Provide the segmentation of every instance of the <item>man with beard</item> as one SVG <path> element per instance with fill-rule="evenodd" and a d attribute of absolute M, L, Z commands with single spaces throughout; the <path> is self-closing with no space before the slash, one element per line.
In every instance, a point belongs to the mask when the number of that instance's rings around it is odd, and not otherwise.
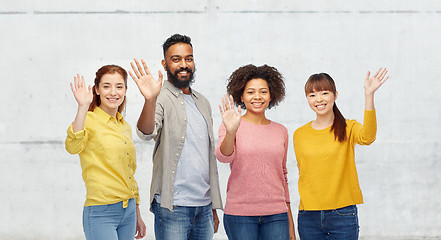
<path fill-rule="evenodd" d="M 134 74 L 129 72 L 145 99 L 145 103 L 137 124 L 137 132 L 139 137 L 144 140 L 155 139 L 155 145 L 153 153 L 153 169 L 150 196 L 151 210 L 155 216 L 155 235 L 157 240 L 204 239 L 212 239 L 214 234 L 217 230 L 219 222 L 216 211 L 222 207 L 218 178 L 216 160 L 214 154 L 214 143 L 211 108 L 207 99 L 202 95 L 190 87 L 194 80 L 195 69 L 192 46 L 190 37 L 183 35 L 175 34 L 166 40 L 163 45 L 164 60 L 162 64 L 167 74 L 168 79 L 161 88 L 162 82 L 162 74 L 158 70 L 159 78 L 157 82 L 151 75 L 144 60 L 139 63 L 135 58 L 135 63 L 131 63 Z"/>

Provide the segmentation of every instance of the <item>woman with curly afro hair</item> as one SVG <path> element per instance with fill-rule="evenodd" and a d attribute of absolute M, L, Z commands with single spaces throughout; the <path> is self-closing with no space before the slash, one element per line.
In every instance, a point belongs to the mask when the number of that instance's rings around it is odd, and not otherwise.
<path fill-rule="evenodd" d="M 222 118 L 222 123 L 219 130 L 219 142 L 215 152 L 219 161 L 230 164 L 231 173 L 228 181 L 226 202 L 224 218 L 224 226 L 229 240 L 244 239 L 263 239 L 280 240 L 295 239 L 295 233 L 290 206 L 286 164 L 287 159 L 288 137 L 287 129 L 283 126 L 266 118 L 265 111 L 279 104 L 285 96 L 285 87 L 282 75 L 273 67 L 265 65 L 261 66 L 247 65 L 236 69 L 230 77 L 227 89 L 229 96 L 225 95 L 219 108 Z M 242 109 L 246 109 L 246 113 L 242 116 Z M 238 106 L 237 111 L 234 105 Z"/>

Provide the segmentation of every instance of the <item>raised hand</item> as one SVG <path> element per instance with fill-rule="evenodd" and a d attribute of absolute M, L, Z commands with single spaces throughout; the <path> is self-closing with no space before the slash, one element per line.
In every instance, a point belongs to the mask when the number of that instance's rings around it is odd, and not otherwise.
<path fill-rule="evenodd" d="M 76 75 L 78 76 L 74 76 L 74 83 L 71 82 L 70 85 L 75 98 L 80 108 L 81 107 L 86 107 L 88 108 L 93 99 L 92 87 L 90 85 L 86 88 L 84 77 L 85 76 L 81 76 L 81 80 L 79 74 Z"/>
<path fill-rule="evenodd" d="M 222 99 L 222 105 L 219 105 L 220 112 L 222 117 L 222 121 L 228 133 L 232 133 L 234 134 L 236 133 L 238 128 L 239 128 L 241 116 L 241 109 L 239 106 L 237 109 L 237 113 L 235 110 L 233 97 L 230 94 L 229 100 L 227 95 L 225 95 Z"/>
<path fill-rule="evenodd" d="M 130 71 L 128 72 L 137 85 L 142 95 L 148 100 L 155 99 L 159 94 L 162 86 L 163 74 L 158 70 L 159 79 L 156 81 L 151 74 L 144 60 L 142 58 L 141 61 L 143 69 L 137 59 L 134 59 L 135 63 L 131 62 L 131 66 L 134 72 L 134 74 Z"/>
<path fill-rule="evenodd" d="M 365 94 L 368 95 L 373 95 L 378 88 L 390 77 L 388 76 L 386 77 L 387 72 L 388 72 L 386 68 L 380 68 L 371 78 L 369 70 L 368 72 L 364 82 Z"/>

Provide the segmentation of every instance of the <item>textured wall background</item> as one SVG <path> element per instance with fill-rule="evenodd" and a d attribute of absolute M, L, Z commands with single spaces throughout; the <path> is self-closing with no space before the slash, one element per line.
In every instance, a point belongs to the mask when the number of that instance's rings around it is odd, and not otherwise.
<path fill-rule="evenodd" d="M 335 79 L 339 93 L 338 105 L 345 117 L 362 121 L 364 104 L 363 81 L 366 72 L 384 66 L 389 67 L 391 79 L 377 92 L 376 100 L 379 128 L 376 142 L 371 147 L 357 147 L 357 163 L 360 182 L 366 203 L 359 206 L 360 214 L 361 237 L 373 239 L 396 239 L 441 238 L 440 191 L 441 155 L 440 151 L 441 113 L 438 101 L 441 84 L 441 71 L 438 65 L 441 61 L 441 4 L 437 0 L 417 1 L 324 1 L 235 1 L 231 0 L 153 1 L 85 1 L 2 0 L 0 6 L 0 68 L 2 112 L 0 116 L 0 207 L 0 239 L 83 239 L 81 219 L 85 193 L 78 157 L 69 155 L 64 149 L 66 130 L 76 113 L 76 104 L 69 86 L 75 74 L 80 73 L 92 84 L 95 71 L 103 65 L 113 63 L 129 69 L 131 58 L 145 58 L 152 72 L 159 70 L 162 57 L 161 45 L 166 38 L 177 32 L 189 35 L 193 39 L 197 76 L 194 88 L 205 94 L 212 104 L 216 131 L 221 121 L 217 107 L 224 92 L 226 79 L 237 67 L 250 63 L 260 65 L 265 63 L 277 67 L 285 76 L 288 93 L 284 103 L 268 112 L 270 119 L 284 124 L 292 134 L 294 130 L 315 117 L 304 98 L 303 85 L 310 74 L 318 72 L 328 72 Z M 141 189 L 143 219 L 148 227 L 148 239 L 153 239 L 153 216 L 148 210 L 147 202 L 150 183 L 152 143 L 141 142 L 134 134 L 139 166 L 136 177 Z M 144 101 L 134 83 L 130 79 L 128 93 L 127 121 L 134 127 Z M 298 202 L 296 162 L 290 142 L 288 165 L 293 212 L 296 217 Z M 224 198 L 230 168 L 224 164 L 219 164 L 220 179 Z M 215 239 L 226 239 L 222 225 Z"/>

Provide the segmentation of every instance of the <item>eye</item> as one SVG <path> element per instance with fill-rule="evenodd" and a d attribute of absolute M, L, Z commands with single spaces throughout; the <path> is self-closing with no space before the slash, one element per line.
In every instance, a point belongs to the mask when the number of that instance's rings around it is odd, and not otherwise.
<path fill-rule="evenodd" d="M 121 86 L 117 86 L 117 89 L 123 89 L 123 86 L 119 85 Z"/>
<path fill-rule="evenodd" d="M 185 60 L 188 62 L 193 62 L 193 57 L 189 57 Z"/>
<path fill-rule="evenodd" d="M 245 93 L 249 94 L 253 94 L 255 92 L 251 91 L 248 91 Z"/>
<path fill-rule="evenodd" d="M 179 58 L 172 58 L 172 62 L 176 62 L 174 63 L 179 62 Z"/>
<path fill-rule="evenodd" d="M 315 94 L 309 94 L 308 97 L 311 97 L 309 98 L 314 97 L 315 97 Z"/>
<path fill-rule="evenodd" d="M 104 85 L 103 88 L 105 89 L 107 89 L 111 86 L 107 85 Z"/>

